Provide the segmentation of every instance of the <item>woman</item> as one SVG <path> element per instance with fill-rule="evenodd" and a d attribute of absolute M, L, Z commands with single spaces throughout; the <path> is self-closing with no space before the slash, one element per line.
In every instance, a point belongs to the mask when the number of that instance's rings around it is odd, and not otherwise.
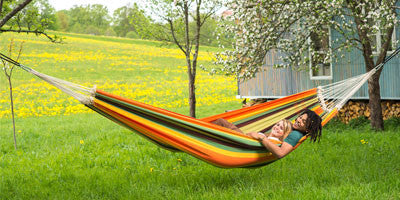
<path fill-rule="evenodd" d="M 286 137 L 290 134 L 292 130 L 292 126 L 291 122 L 285 119 L 280 121 L 273 126 L 269 135 L 267 137 L 266 135 L 262 133 L 258 133 L 257 137 L 254 139 L 262 140 L 266 138 L 269 140 L 283 142 Z M 249 135 L 250 136 L 254 138 L 253 136 Z"/>
<path fill-rule="evenodd" d="M 217 125 L 222 126 L 241 133 L 252 137 L 261 141 L 260 139 L 266 137 L 267 139 L 274 140 L 282 142 L 289 134 L 292 130 L 292 126 L 291 122 L 285 119 L 282 120 L 275 124 L 271 129 L 271 130 L 270 134 L 266 135 L 263 133 L 258 133 L 253 135 L 252 133 L 247 134 L 242 132 L 241 130 L 231 123 L 224 119 L 220 118 L 212 122 L 213 123 Z"/>

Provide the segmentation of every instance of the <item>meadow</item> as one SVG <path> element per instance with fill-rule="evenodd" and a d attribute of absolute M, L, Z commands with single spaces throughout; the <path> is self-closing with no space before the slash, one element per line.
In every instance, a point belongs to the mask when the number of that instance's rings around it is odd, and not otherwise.
<path fill-rule="evenodd" d="M 163 150 L 139 136 L 80 105 L 77 101 L 44 82 L 19 69 L 15 69 L 13 77 L 16 112 L 18 150 L 14 150 L 7 81 L 4 75 L 0 74 L 0 199 L 400 199 L 400 159 L 398 155 L 400 147 L 400 119 L 391 119 L 385 122 L 386 130 L 378 133 L 371 131 L 367 119 L 355 119 L 347 125 L 334 121 L 325 126 L 321 142 L 314 144 L 306 142 L 297 150 L 281 160 L 265 167 L 253 169 L 224 169 L 212 166 L 183 153 L 175 153 Z M 65 37 L 64 44 L 52 44 L 43 38 L 22 34 L 1 34 L 0 51 L 7 52 L 11 37 L 17 45 L 24 40 L 24 47 L 20 62 L 41 72 L 89 87 L 95 87 L 109 92 L 183 114 L 188 114 L 187 97 L 187 76 L 183 54 L 173 46 L 166 46 L 159 42 L 59 33 Z M 199 70 L 196 89 L 198 105 L 197 117 L 204 117 L 240 107 L 240 100 L 236 99 L 236 83 L 234 78 L 216 75 L 211 76 L 206 72 Z M 205 47 L 201 49 L 200 63 L 207 67 L 212 67 L 212 53 L 219 49 Z"/>

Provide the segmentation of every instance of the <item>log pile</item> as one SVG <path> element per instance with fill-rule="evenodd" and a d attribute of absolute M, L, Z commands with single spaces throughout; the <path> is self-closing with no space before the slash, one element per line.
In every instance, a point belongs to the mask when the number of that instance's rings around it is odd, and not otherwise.
<path fill-rule="evenodd" d="M 370 118 L 370 110 L 367 101 L 350 101 L 339 111 L 338 115 L 338 119 L 347 124 L 350 120 L 364 116 L 368 118 Z M 386 120 L 393 117 L 400 117 L 400 102 L 398 101 L 382 101 L 381 103 L 382 109 L 383 119 Z"/>
<path fill-rule="evenodd" d="M 258 98 L 260 99 L 252 99 L 248 101 L 249 100 L 245 99 L 242 102 L 242 106 L 243 108 L 247 107 L 251 107 L 251 106 L 263 103 L 269 101 L 266 99 Z"/>
<path fill-rule="evenodd" d="M 361 101 L 348 101 L 339 112 L 337 116 L 339 120 L 347 124 L 350 120 L 358 118 L 364 116 L 370 119 L 370 110 L 368 105 L 368 101 L 363 100 L 365 101 L 359 100 Z M 382 109 L 383 119 L 386 120 L 393 117 L 400 117 L 400 101 L 382 101 L 381 103 Z M 245 100 L 241 103 L 243 103 L 242 107 L 248 107 L 262 103 L 266 102 L 268 100 L 266 99 L 253 99 L 249 101 Z"/>

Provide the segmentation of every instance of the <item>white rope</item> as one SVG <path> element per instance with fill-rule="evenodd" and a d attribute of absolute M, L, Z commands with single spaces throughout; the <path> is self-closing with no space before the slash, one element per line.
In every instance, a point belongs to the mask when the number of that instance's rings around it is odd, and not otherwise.
<path fill-rule="evenodd" d="M 332 111 L 334 109 L 340 110 L 344 105 L 362 86 L 377 70 L 379 68 L 374 68 L 374 69 L 366 73 L 347 79 L 330 84 L 318 87 L 317 90 L 319 100 L 323 109 L 328 112 Z"/>
<path fill-rule="evenodd" d="M 91 105 L 93 102 L 94 97 L 95 93 L 95 86 L 94 88 L 90 88 L 70 82 L 50 76 L 36 71 L 30 68 L 29 67 L 27 71 L 33 74 L 52 85 L 53 85 L 59 89 L 73 97 L 79 101 L 83 104 L 87 105 Z"/>

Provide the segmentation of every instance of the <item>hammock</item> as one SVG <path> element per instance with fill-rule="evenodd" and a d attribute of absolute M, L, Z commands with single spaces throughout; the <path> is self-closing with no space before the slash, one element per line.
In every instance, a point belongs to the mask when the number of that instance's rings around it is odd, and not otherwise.
<path fill-rule="evenodd" d="M 346 80 L 312 89 L 296 94 L 261 104 L 208 117 L 201 119 L 197 119 L 159 108 L 136 101 L 117 96 L 94 88 L 89 88 L 40 73 L 11 59 L 0 53 L 0 58 L 18 66 L 60 89 L 78 100 L 89 108 L 109 119 L 133 131 L 154 143 L 168 150 L 185 152 L 199 159 L 216 166 L 225 168 L 244 167 L 260 167 L 271 163 L 277 160 L 260 142 L 238 132 L 210 123 L 219 118 L 223 118 L 234 124 L 244 132 L 260 132 L 269 133 L 273 125 L 282 119 L 287 119 L 293 121 L 306 107 L 321 116 L 323 126 L 336 115 L 338 111 L 357 90 L 378 70 L 391 58 L 399 52 L 398 48 L 385 62 L 366 73 Z M 294 148 L 295 150 L 305 139 L 305 135 Z"/>

